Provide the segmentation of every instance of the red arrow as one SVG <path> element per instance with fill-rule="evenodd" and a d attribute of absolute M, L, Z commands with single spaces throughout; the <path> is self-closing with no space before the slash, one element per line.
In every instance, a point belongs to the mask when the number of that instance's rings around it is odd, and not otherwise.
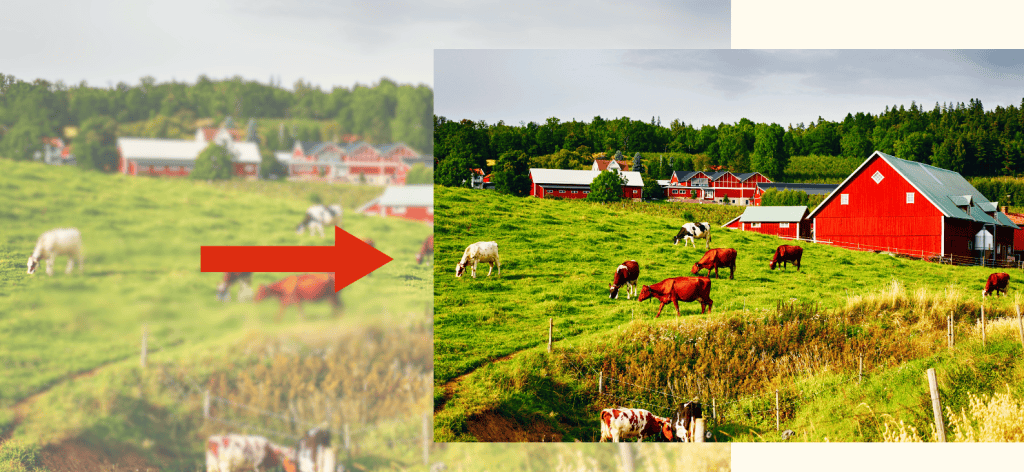
<path fill-rule="evenodd" d="M 201 272 L 333 272 L 335 276 L 335 288 L 336 292 L 392 261 L 391 257 L 375 249 L 356 237 L 335 226 L 335 246 L 201 246 Z"/>

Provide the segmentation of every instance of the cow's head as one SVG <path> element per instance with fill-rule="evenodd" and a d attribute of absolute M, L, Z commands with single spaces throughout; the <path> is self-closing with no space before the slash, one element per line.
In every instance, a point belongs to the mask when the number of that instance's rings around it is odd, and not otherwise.
<path fill-rule="evenodd" d="M 637 298 L 638 302 L 643 301 L 651 297 L 652 295 L 650 287 L 644 284 L 641 289 Z"/>
<path fill-rule="evenodd" d="M 681 239 L 682 238 L 678 236 L 674 236 L 676 237 L 673 237 L 673 243 L 674 245 L 678 245 L 678 243 Z"/>
<path fill-rule="evenodd" d="M 698 273 L 701 269 L 701 267 L 698 262 L 697 264 L 692 265 L 691 272 L 693 274 L 698 274 Z"/>
<path fill-rule="evenodd" d="M 617 299 L 619 289 L 618 285 L 617 287 L 614 283 L 609 285 L 609 292 L 610 290 L 609 297 L 611 299 Z"/>
<path fill-rule="evenodd" d="M 305 228 L 305 224 L 301 224 L 296 227 L 296 233 L 297 235 L 301 235 L 303 232 Z"/>
<path fill-rule="evenodd" d="M 771 262 L 770 260 L 769 266 L 770 270 L 774 270 L 776 263 L 776 261 L 774 257 Z"/>
<path fill-rule="evenodd" d="M 39 265 L 39 259 L 35 257 L 30 256 L 27 262 L 27 273 L 32 274 L 38 269 Z"/>
<path fill-rule="evenodd" d="M 268 293 L 266 285 L 260 285 L 256 291 L 254 295 L 253 300 L 258 302 L 262 300 L 266 297 Z"/>
<path fill-rule="evenodd" d="M 466 264 L 459 262 L 456 266 L 456 277 L 461 277 L 466 267 Z"/>
<path fill-rule="evenodd" d="M 658 418 L 658 422 L 663 436 L 666 441 L 672 442 L 676 436 L 675 433 L 675 429 L 670 419 L 665 418 Z"/>

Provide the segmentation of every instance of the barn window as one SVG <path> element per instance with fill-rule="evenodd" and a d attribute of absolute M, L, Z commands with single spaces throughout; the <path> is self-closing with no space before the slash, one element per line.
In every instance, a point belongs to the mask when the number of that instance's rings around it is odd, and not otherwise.
<path fill-rule="evenodd" d="M 872 175 L 872 180 L 874 180 L 877 184 L 881 182 L 883 180 L 884 176 L 878 171 Z"/>
<path fill-rule="evenodd" d="M 394 206 L 396 207 L 392 207 L 392 214 L 405 214 L 407 210 L 405 206 Z"/>
<path fill-rule="evenodd" d="M 759 228 L 761 227 L 761 223 L 759 222 L 755 223 L 751 223 L 751 228 Z"/>
<path fill-rule="evenodd" d="M 783 222 L 779 223 L 779 228 L 789 228 L 789 223 L 787 222 Z"/>
<path fill-rule="evenodd" d="M 841 194 L 841 198 L 840 203 L 842 205 L 848 205 L 849 203 L 849 194 Z"/>
<path fill-rule="evenodd" d="M 572 190 L 571 193 L 576 194 L 579 192 L 576 190 Z"/>
<path fill-rule="evenodd" d="M 906 203 L 909 204 L 913 204 L 914 202 L 914 192 L 907 192 L 906 195 Z"/>
<path fill-rule="evenodd" d="M 546 193 L 548 194 L 552 194 L 553 192 L 553 190 L 547 190 Z"/>

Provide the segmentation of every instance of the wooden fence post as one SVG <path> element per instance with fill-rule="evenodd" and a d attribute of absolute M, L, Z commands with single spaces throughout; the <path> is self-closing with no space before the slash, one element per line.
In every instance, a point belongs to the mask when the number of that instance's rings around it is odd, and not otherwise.
<path fill-rule="evenodd" d="M 777 431 L 780 430 L 780 411 L 779 392 L 776 388 L 775 395 L 775 403 L 776 423 L 776 427 Z"/>
<path fill-rule="evenodd" d="M 858 384 L 862 384 L 863 368 L 863 354 L 862 352 L 859 356 Z"/>
<path fill-rule="evenodd" d="M 547 349 L 548 353 L 552 353 L 552 346 L 553 324 L 553 318 L 549 318 L 549 328 L 548 345 Z"/>
<path fill-rule="evenodd" d="M 599 374 L 599 394 L 603 394 L 603 369 Z"/>
<path fill-rule="evenodd" d="M 981 311 L 981 324 L 982 338 L 983 348 L 987 347 L 986 346 L 986 328 L 985 309 L 984 311 L 985 303 L 985 298 L 983 294 L 982 298 Z"/>
<path fill-rule="evenodd" d="M 1019 304 L 1015 303 L 1015 308 L 1017 313 L 1017 317 L 1019 332 L 1022 348 L 1024 348 L 1024 323 L 1022 320 L 1020 308 Z M 1015 295 L 1018 297 L 1020 295 Z"/>
<path fill-rule="evenodd" d="M 928 380 L 932 402 L 934 420 L 936 428 L 938 442 L 946 442 L 946 437 L 938 388 L 936 374 L 934 368 L 929 368 L 927 371 Z"/>
<path fill-rule="evenodd" d="M 634 464 L 633 460 L 632 451 L 630 448 L 630 444 L 621 441 L 618 445 L 620 456 L 623 464 L 623 468 L 624 472 L 635 472 Z"/>
<path fill-rule="evenodd" d="M 431 427 L 430 425 L 431 419 L 429 413 L 425 413 L 423 416 L 423 457 L 424 465 L 429 466 L 429 452 L 432 441 Z"/>
<path fill-rule="evenodd" d="M 705 443 L 705 422 L 704 418 L 695 418 L 694 432 L 694 436 L 693 440 L 697 443 Z"/>
<path fill-rule="evenodd" d="M 203 410 L 204 420 L 210 418 L 210 399 L 209 390 L 204 390 Z"/>
<path fill-rule="evenodd" d="M 714 397 L 712 400 L 712 408 L 713 406 L 712 414 L 712 418 L 715 419 L 715 424 L 719 426 L 717 411 L 716 399 Z"/>
<path fill-rule="evenodd" d="M 344 434 L 343 438 L 344 442 L 344 447 L 346 454 L 346 460 L 350 462 L 352 457 L 351 456 L 351 448 L 350 431 L 349 424 L 346 422 L 344 425 Z"/>
<path fill-rule="evenodd" d="M 148 329 L 146 324 L 143 324 L 142 330 L 141 351 L 141 356 L 140 363 L 141 361 L 141 366 L 144 370 L 147 366 L 148 342 Z"/>
<path fill-rule="evenodd" d="M 947 316 L 947 344 L 949 349 L 952 349 L 954 346 L 954 324 L 953 317 L 952 313 Z"/>

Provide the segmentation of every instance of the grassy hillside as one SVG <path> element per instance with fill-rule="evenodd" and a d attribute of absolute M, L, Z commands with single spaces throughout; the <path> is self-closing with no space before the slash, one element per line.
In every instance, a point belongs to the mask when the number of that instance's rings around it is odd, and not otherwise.
<path fill-rule="evenodd" d="M 416 265 L 414 258 L 432 228 L 419 222 L 359 215 L 353 209 L 377 195 L 382 188 L 308 185 L 294 182 L 224 182 L 211 184 L 186 180 L 127 177 L 0 159 L 0 340 L 0 443 L 8 435 L 44 446 L 81 433 L 83 424 L 122 425 L 109 410 L 88 407 L 92 398 L 101 406 L 113 396 L 131 394 L 130 366 L 137 366 L 143 324 L 148 327 L 152 363 L 167 355 L 174 368 L 190 371 L 211 365 L 230 372 L 232 364 L 199 362 L 208 350 L 235 357 L 224 347 L 237 344 L 242 333 L 300 333 L 299 340 L 319 331 L 329 337 L 351 327 L 383 323 L 393 327 L 422 322 L 430 304 L 431 269 L 428 264 Z M 343 229 L 359 237 L 374 239 L 377 248 L 395 260 L 340 292 L 345 309 L 339 320 L 331 317 L 327 304 L 306 304 L 306 322 L 299 321 L 295 307 L 286 311 L 281 322 L 274 321 L 280 305 L 275 298 L 259 303 L 218 302 L 214 291 L 223 274 L 199 272 L 201 245 L 331 245 L 334 239 L 295 234 L 294 230 L 312 199 L 344 205 Z M 79 227 L 85 246 L 85 274 L 64 275 L 65 258 L 58 259 L 54 276 L 27 274 L 25 264 L 39 234 L 54 227 Z M 190 417 L 156 415 L 146 423 L 158 429 L 164 420 L 189 430 Z M 289 274 L 255 273 L 254 284 L 270 283 Z M 53 422 L 65 408 L 79 419 Z M 42 392 L 54 396 L 44 403 L 31 396 Z M 156 390 L 141 389 L 136 395 L 166 395 Z M 18 412 L 28 408 L 28 417 L 19 423 Z M 92 437 L 106 437 L 102 429 Z"/>
<path fill-rule="evenodd" d="M 491 415 L 508 419 L 527 438 L 556 434 L 563 439 L 596 440 L 597 412 L 608 405 L 642 400 L 665 415 L 675 399 L 697 394 L 741 404 L 740 399 L 761 396 L 797 376 L 857 368 L 857 351 L 871 352 L 867 361 L 873 370 L 896 368 L 912 359 L 929 356 L 944 343 L 945 310 L 957 312 L 958 323 L 969 325 L 980 304 L 977 295 L 991 269 L 952 266 L 804 243 L 803 271 L 768 270 L 768 262 L 781 239 L 763 235 L 713 228 L 712 247 L 733 247 L 739 252 L 735 280 L 712 278 L 713 312 L 701 316 L 697 303 L 681 304 L 679 319 L 670 304 L 656 321 L 657 301 L 608 300 L 607 291 L 615 266 L 631 258 L 641 263 L 640 284 L 651 284 L 668 277 L 687 276 L 704 249 L 671 245 L 671 239 L 684 221 L 708 221 L 719 225 L 742 210 L 734 207 L 666 204 L 602 204 L 511 198 L 488 192 L 438 188 L 435 193 L 437 249 L 435 272 L 435 437 L 491 440 L 482 424 L 500 422 Z M 454 266 L 467 244 L 492 240 L 499 244 L 503 275 L 454 278 Z M 616 398 L 601 398 L 596 394 L 599 371 L 624 383 L 604 383 Z M 989 317 L 1013 313 L 1008 299 L 989 300 Z M 545 355 L 548 319 L 553 317 L 556 355 Z M 873 304 L 883 290 L 894 300 L 912 301 L 879 308 Z M 733 433 L 757 425 L 749 417 L 732 428 Z M 912 302 L 920 298 L 927 305 L 915 315 Z M 944 304 L 927 300 L 953 300 Z"/>

